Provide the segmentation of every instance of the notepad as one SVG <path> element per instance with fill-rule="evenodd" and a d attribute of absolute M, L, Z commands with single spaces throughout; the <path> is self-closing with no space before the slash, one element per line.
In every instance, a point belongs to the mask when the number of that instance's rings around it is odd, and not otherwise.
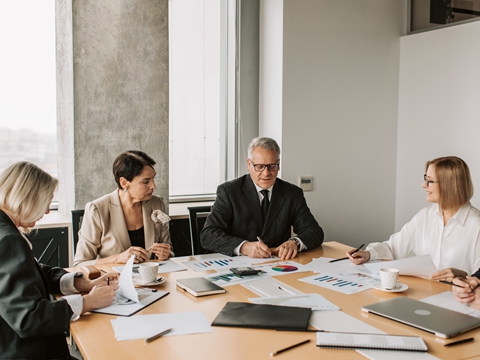
<path fill-rule="evenodd" d="M 202 277 L 197 278 L 177 279 L 176 283 L 178 287 L 179 287 L 185 290 L 196 297 L 210 295 L 214 294 L 225 293 L 225 289 L 217 285 Z"/>
<path fill-rule="evenodd" d="M 388 350 L 417 351 L 421 351 L 425 352 L 428 350 L 427 346 L 421 337 L 411 336 L 386 335 L 378 334 L 341 333 L 330 332 L 318 332 L 316 338 L 316 343 L 318 347 L 325 348 L 352 349 L 365 349 Z"/>

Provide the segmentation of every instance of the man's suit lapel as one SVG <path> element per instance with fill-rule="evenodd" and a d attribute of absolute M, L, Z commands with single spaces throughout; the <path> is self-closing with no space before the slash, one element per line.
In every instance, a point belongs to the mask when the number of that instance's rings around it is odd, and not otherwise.
<path fill-rule="evenodd" d="M 277 179 L 274 186 L 267 215 L 267 217 L 263 226 L 262 232 L 262 236 L 264 236 L 272 225 L 274 221 L 277 217 L 284 203 L 284 192 L 282 186 L 283 184 Z"/>
<path fill-rule="evenodd" d="M 259 197 L 258 196 L 253 182 L 251 179 L 250 175 L 247 175 L 243 188 L 244 200 L 245 205 L 250 211 L 252 213 L 256 223 L 256 228 L 262 229 L 263 225 L 263 217 L 260 205 Z M 246 226 L 250 226 L 247 223 Z"/>
<path fill-rule="evenodd" d="M 121 245 L 123 250 L 126 250 L 131 246 L 126 225 L 125 219 L 120 201 L 119 199 L 118 190 L 116 190 L 110 194 L 109 208 L 111 216 L 111 220 L 112 228 L 115 234 L 115 237 Z"/>

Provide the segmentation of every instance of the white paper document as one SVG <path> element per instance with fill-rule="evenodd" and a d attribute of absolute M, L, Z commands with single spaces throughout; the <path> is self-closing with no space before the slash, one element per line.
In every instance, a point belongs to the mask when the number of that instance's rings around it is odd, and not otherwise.
<path fill-rule="evenodd" d="M 271 276 L 285 275 L 293 273 L 308 271 L 307 270 L 304 265 L 293 261 L 285 261 L 281 262 L 255 265 L 253 267 L 258 270 L 264 271 L 266 273 Z"/>
<path fill-rule="evenodd" d="M 347 269 L 341 272 L 322 272 L 318 274 L 304 278 L 298 279 L 300 281 L 312 284 L 348 295 L 353 294 L 372 288 L 373 283 L 380 281 L 379 277 L 372 274 L 367 274 L 360 272 L 354 271 Z"/>
<path fill-rule="evenodd" d="M 358 319 L 347 314 L 342 311 L 313 311 L 309 321 L 310 325 L 319 330 L 335 332 L 360 333 L 385 334 L 384 332 L 359 320 Z"/>
<path fill-rule="evenodd" d="M 424 302 L 458 312 L 479 318 L 480 318 L 480 310 L 475 309 L 471 308 L 468 304 L 458 302 L 455 298 L 452 291 L 447 291 L 442 293 L 425 298 L 420 301 Z"/>
<path fill-rule="evenodd" d="M 335 260 L 332 258 L 320 257 L 312 260 L 311 262 L 305 265 L 305 269 L 313 271 L 319 273 L 323 272 L 338 273 L 342 273 L 346 270 L 349 270 L 353 272 L 358 272 L 368 274 L 372 273 L 363 265 L 357 265 L 353 264 L 350 260 L 344 260 L 331 263 L 328 261 Z"/>
<path fill-rule="evenodd" d="M 362 355 L 371 360 L 406 360 L 404 359 L 413 360 L 434 360 L 438 358 L 426 352 L 402 351 L 395 351 L 387 350 L 389 351 L 375 350 L 367 350 L 361 349 L 363 350 L 358 349 L 357 352 Z"/>
<path fill-rule="evenodd" d="M 204 277 L 206 279 L 222 287 L 243 283 L 264 278 L 268 278 L 271 276 L 263 272 L 255 275 L 250 275 L 242 276 L 232 272 L 232 271 L 220 271 L 217 273 L 211 274 Z"/>
<path fill-rule="evenodd" d="M 255 293 L 261 297 L 267 297 L 289 295 L 302 294 L 302 292 L 275 279 L 268 277 L 269 278 L 260 279 L 240 284 L 244 287 Z"/>
<path fill-rule="evenodd" d="M 181 271 L 186 271 L 187 269 L 186 267 L 174 262 L 171 260 L 168 260 L 164 261 L 158 261 L 159 266 L 159 270 L 158 271 L 160 274 Z M 134 264 L 132 267 L 132 275 L 135 277 L 141 277 L 139 272 L 138 270 L 139 264 Z M 123 266 L 116 266 L 112 268 L 112 269 L 120 273 L 122 272 L 123 268 Z"/>
<path fill-rule="evenodd" d="M 276 296 L 264 298 L 251 298 L 247 300 L 257 304 L 264 304 L 284 306 L 301 307 L 311 308 L 313 310 L 340 310 L 340 308 L 326 299 L 322 296 L 315 293 L 313 294 L 285 295 L 286 296 Z"/>
<path fill-rule="evenodd" d="M 404 275 L 422 277 L 427 277 L 429 278 L 431 274 L 437 271 L 437 269 L 430 255 L 421 255 L 423 256 L 412 257 L 403 259 L 388 261 L 376 261 L 368 262 L 364 264 L 367 269 L 373 273 L 378 274 L 381 268 L 395 268 L 399 270 L 400 275 Z"/>
<path fill-rule="evenodd" d="M 163 336 L 183 335 L 188 334 L 213 332 L 209 322 L 204 312 L 198 311 L 192 311 L 193 312 L 169 313 L 162 314 L 140 315 L 129 317 L 119 317 L 111 321 L 116 337 L 118 341 L 147 338 L 159 333 L 164 330 L 171 328 L 173 330 Z"/>
<path fill-rule="evenodd" d="M 201 259 L 199 259 L 183 262 L 182 264 L 187 267 L 197 272 L 211 270 L 224 271 L 234 267 L 244 267 L 250 265 L 240 260 L 244 257 L 232 257 L 226 256 L 222 254 L 209 254 L 207 255 L 203 255 Z"/>

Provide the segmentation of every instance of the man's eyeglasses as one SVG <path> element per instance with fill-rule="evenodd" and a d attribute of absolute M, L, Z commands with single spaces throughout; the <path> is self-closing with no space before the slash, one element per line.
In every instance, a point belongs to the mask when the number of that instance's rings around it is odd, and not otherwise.
<path fill-rule="evenodd" d="M 268 168 L 269 171 L 278 171 L 280 167 L 281 166 L 277 163 L 273 164 L 255 164 L 249 159 L 250 162 L 254 168 L 256 172 L 262 172 L 266 169 L 264 168 Z"/>
<path fill-rule="evenodd" d="M 427 176 L 428 175 L 424 174 L 424 182 L 428 183 L 427 184 L 427 187 L 429 187 L 433 184 L 436 183 L 440 183 L 437 181 L 429 180 L 428 181 Z"/>

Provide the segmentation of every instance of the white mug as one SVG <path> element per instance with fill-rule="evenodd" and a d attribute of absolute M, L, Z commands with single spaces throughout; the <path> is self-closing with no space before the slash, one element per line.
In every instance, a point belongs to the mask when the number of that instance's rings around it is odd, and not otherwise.
<path fill-rule="evenodd" d="M 146 262 L 140 264 L 138 269 L 140 274 L 142 278 L 142 283 L 144 284 L 148 284 L 153 282 L 157 280 L 157 276 L 159 267 L 159 264 L 156 262 Z"/>
<path fill-rule="evenodd" d="M 395 290 L 397 287 L 397 283 L 399 274 L 399 270 L 394 268 L 381 268 L 380 271 L 380 275 L 382 287 L 387 290 Z"/>

